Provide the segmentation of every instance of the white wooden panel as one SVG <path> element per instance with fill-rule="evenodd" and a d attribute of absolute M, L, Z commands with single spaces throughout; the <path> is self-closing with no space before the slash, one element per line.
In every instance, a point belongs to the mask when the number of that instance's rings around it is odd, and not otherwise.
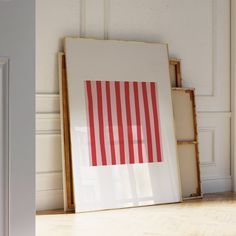
<path fill-rule="evenodd" d="M 90 38 L 90 37 L 94 38 L 94 37 L 103 39 L 104 37 L 104 23 L 105 9 L 104 0 L 82 0 L 81 3 L 81 10 L 80 8 L 81 16 L 81 36 L 84 37 Z"/>
<path fill-rule="evenodd" d="M 228 183 L 231 181 L 230 160 L 230 113 L 198 113 L 199 140 L 200 153 L 201 175 L 204 193 L 209 192 L 230 191 L 232 186 Z"/>
<path fill-rule="evenodd" d="M 36 112 L 39 113 L 59 113 L 60 111 L 59 98 L 59 94 L 37 94 L 36 97 Z"/>
<path fill-rule="evenodd" d="M 215 127 L 206 127 L 204 128 L 200 128 L 199 130 L 200 148 L 201 160 L 201 164 L 204 165 L 210 165 L 210 164 L 214 165 L 215 163 L 215 141 Z"/>
<path fill-rule="evenodd" d="M 79 36 L 80 19 L 79 15 L 80 9 L 80 0 L 49 0 L 38 0 L 36 8 L 36 36 L 37 40 L 36 45 L 36 91 L 39 93 L 58 93 L 58 85 L 57 62 L 57 52 L 62 50 L 62 39 L 66 36 Z"/>
<path fill-rule="evenodd" d="M 202 192 L 205 193 L 210 193 L 223 192 L 227 192 L 232 190 L 232 177 L 230 176 L 217 176 L 213 177 L 209 177 L 204 179 L 202 179 Z"/>
<path fill-rule="evenodd" d="M 41 191 L 37 192 L 36 201 L 36 210 L 39 211 L 46 210 L 63 209 L 63 191 L 62 189 L 60 190 L 59 190 Z"/>
<path fill-rule="evenodd" d="M 178 153 L 180 172 L 181 180 L 182 192 L 182 196 L 186 198 L 189 197 L 196 196 L 194 195 L 199 195 L 198 192 L 199 192 L 198 185 L 198 177 L 197 162 L 196 155 L 195 144 L 187 144 L 185 145 L 178 145 Z"/>
<path fill-rule="evenodd" d="M 61 139 L 60 134 L 39 134 L 37 135 L 36 136 L 36 171 L 39 172 L 60 171 L 62 170 L 61 153 Z"/>
<path fill-rule="evenodd" d="M 62 180 L 62 173 L 60 170 L 59 172 L 55 172 L 43 173 L 36 174 L 36 196 L 39 191 L 59 190 L 63 189 Z"/>
<path fill-rule="evenodd" d="M 39 134 L 45 134 L 49 133 L 50 134 L 55 133 L 59 134 L 60 132 L 60 115 L 58 114 L 36 114 L 36 133 Z"/>
<path fill-rule="evenodd" d="M 61 150 L 60 120 L 59 114 L 49 114 L 37 114 L 36 117 L 36 182 L 36 200 L 37 210 L 42 210 L 59 209 L 63 208 L 63 188 L 62 173 Z"/>
<path fill-rule="evenodd" d="M 166 42 L 169 44 L 170 57 L 181 58 L 182 63 L 183 85 L 196 88 L 197 102 L 197 109 L 200 111 L 230 111 L 230 0 L 175 0 L 177 1 L 149 0 L 145 1 L 141 0 L 131 1 L 133 0 L 111 0 L 109 11 L 109 29 L 108 34 L 110 39 L 121 39 Z"/>
<path fill-rule="evenodd" d="M 36 168 L 37 172 L 41 172 L 60 171 L 62 170 L 61 155 L 61 142 L 60 127 L 60 123 L 59 114 L 37 114 L 36 119 Z"/>

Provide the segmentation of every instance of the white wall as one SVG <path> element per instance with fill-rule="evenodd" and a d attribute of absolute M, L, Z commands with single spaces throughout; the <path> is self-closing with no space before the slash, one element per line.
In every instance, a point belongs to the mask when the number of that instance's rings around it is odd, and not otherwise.
<path fill-rule="evenodd" d="M 62 50 L 62 39 L 67 35 L 78 36 L 80 27 L 80 4 L 79 0 L 37 0 L 36 5 L 37 12 L 36 27 L 36 36 L 37 40 L 36 49 L 36 62 L 37 64 L 36 71 L 36 121 L 36 204 L 37 210 L 64 208 L 63 207 L 62 164 L 61 159 L 61 147 L 60 132 L 58 84 L 57 61 L 57 52 Z"/>
<path fill-rule="evenodd" d="M 201 169 L 203 188 L 204 192 L 212 192 L 227 191 L 231 189 L 230 157 L 230 30 L 230 0 L 139 0 L 53 0 L 49 1 L 43 0 L 37 0 L 37 80 L 36 85 L 37 126 L 37 209 L 54 208 L 62 208 L 63 203 L 61 167 L 60 147 L 59 106 L 56 52 L 61 49 L 61 38 L 67 35 L 79 35 L 83 37 L 94 37 L 98 38 L 165 42 L 169 43 L 170 57 L 182 58 L 182 69 L 184 85 L 196 88 L 200 146 Z"/>
<path fill-rule="evenodd" d="M 5 206 L 8 210 L 9 214 L 4 217 L 7 223 L 6 232 L 2 232 L 3 228 L 0 226 L 0 236 L 33 236 L 35 233 L 35 131 L 35 38 L 35 0 L 19 0 L 15 1 L 7 0 L 0 0 L 0 58 L 3 63 L 0 67 L 0 78 L 9 84 L 9 127 L 5 127 L 10 137 L 4 136 L 4 139 L 8 139 L 9 152 L 4 154 L 0 153 L 0 158 L 4 158 L 5 171 L 9 172 L 9 176 L 6 181 L 9 185 L 8 189 L 0 189 L 0 202 L 3 195 L 7 194 L 10 200 L 5 202 Z M 4 72 L 3 68 L 7 66 L 9 61 L 8 73 Z M 0 171 L 0 179 L 2 180 L 4 172 Z M 1 207 L 0 222 L 2 214 L 3 209 Z M 9 168 L 5 165 L 9 162 Z"/>

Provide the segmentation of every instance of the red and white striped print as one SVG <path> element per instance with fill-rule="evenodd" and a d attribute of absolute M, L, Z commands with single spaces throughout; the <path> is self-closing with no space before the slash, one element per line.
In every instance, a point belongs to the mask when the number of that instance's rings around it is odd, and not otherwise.
<path fill-rule="evenodd" d="M 89 137 L 89 142 L 91 161 L 92 166 L 127 164 L 162 162 L 161 148 L 157 93 L 157 84 L 154 82 L 143 82 L 99 81 L 85 81 L 86 99 L 87 114 Z"/>

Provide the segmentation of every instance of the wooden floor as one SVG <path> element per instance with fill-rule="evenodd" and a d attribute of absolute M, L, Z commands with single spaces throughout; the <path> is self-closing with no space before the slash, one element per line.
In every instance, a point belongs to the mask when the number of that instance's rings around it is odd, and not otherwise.
<path fill-rule="evenodd" d="M 213 194 L 205 195 L 203 199 L 193 200 L 186 201 L 182 203 L 145 207 L 117 210 L 76 214 L 62 214 L 62 212 L 43 212 L 47 215 L 38 214 L 36 218 L 37 236 L 236 236 L 236 194 L 230 193 Z"/>

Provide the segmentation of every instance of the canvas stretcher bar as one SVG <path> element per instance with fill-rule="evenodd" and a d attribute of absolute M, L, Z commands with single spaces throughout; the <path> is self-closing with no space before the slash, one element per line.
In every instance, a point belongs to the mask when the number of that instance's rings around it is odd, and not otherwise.
<path fill-rule="evenodd" d="M 182 87 L 182 83 L 181 66 L 181 61 L 178 59 L 170 59 L 170 72 L 171 86 L 174 87 Z"/>

